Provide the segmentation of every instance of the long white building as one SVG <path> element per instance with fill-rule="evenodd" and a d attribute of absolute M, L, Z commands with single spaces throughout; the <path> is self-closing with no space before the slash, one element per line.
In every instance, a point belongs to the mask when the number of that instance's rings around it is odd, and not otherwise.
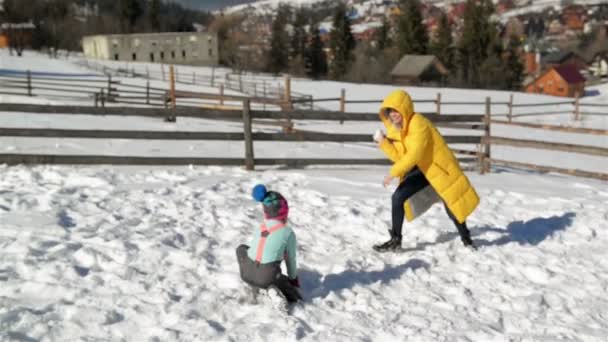
<path fill-rule="evenodd" d="M 196 65 L 217 65 L 219 61 L 218 41 L 216 33 L 204 32 L 171 32 L 165 33 L 120 34 L 112 35 L 99 35 L 83 37 L 82 44 L 85 56 L 91 58 L 111 60 L 151 62 Z"/>

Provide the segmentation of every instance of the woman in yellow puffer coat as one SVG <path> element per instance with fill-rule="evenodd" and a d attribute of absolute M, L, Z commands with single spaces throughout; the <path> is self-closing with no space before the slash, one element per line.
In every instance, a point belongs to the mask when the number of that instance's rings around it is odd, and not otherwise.
<path fill-rule="evenodd" d="M 379 131 L 374 137 L 382 151 L 394 163 L 384 181 L 384 187 L 388 186 L 395 178 L 401 182 L 392 195 L 392 225 L 390 241 L 374 246 L 377 251 L 395 250 L 401 247 L 402 229 L 404 217 L 410 221 L 423 213 L 433 203 L 440 200 L 444 203 L 448 215 L 457 228 L 464 246 L 475 248 L 465 221 L 479 203 L 479 197 L 460 167 L 456 158 L 432 123 L 422 115 L 414 112 L 413 104 L 409 94 L 402 90 L 395 90 L 384 99 L 379 115 L 387 130 L 386 137 Z"/>

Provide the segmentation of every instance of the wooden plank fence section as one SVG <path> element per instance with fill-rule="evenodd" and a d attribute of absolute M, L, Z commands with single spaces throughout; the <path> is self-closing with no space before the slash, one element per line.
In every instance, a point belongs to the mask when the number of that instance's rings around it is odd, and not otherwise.
<path fill-rule="evenodd" d="M 0 128 L 0 136 L 23 137 L 66 138 L 119 139 L 172 140 L 196 140 L 241 141 L 247 138 L 246 133 L 240 132 L 164 131 L 109 130 L 87 130 L 32 128 Z M 367 134 L 344 134 L 303 131 L 296 131 L 292 133 L 267 133 L 259 132 L 251 133 L 251 138 L 256 141 L 293 141 L 316 142 L 372 142 L 371 136 Z M 482 136 L 444 136 L 446 143 L 471 144 L 477 144 L 482 142 Z"/>
<path fill-rule="evenodd" d="M 565 174 L 582 177 L 592 178 L 601 180 L 608 181 L 608 174 L 596 172 L 592 172 L 576 169 L 570 169 L 560 168 L 548 166 L 544 166 L 533 164 L 518 162 L 501 160 L 492 158 L 491 161 L 494 164 L 506 166 L 511 167 L 519 167 L 527 169 L 530 169 L 542 172 L 553 172 Z"/>
<path fill-rule="evenodd" d="M 545 124 L 539 124 L 523 122 L 512 122 L 500 120 L 492 120 L 492 123 L 531 128 L 547 130 L 574 133 L 590 134 L 599 135 L 608 135 L 608 130 L 600 129 L 573 127 L 561 126 Z"/>
<path fill-rule="evenodd" d="M 561 143 L 547 142 L 531 140 L 506 138 L 493 136 L 494 137 L 489 137 L 490 144 L 501 145 L 539 149 L 568 152 L 607 157 L 608 157 L 608 148 L 592 146 L 577 145 Z M 484 138 L 484 140 L 488 138 Z"/>
<path fill-rule="evenodd" d="M 74 165 L 95 165 L 99 164 L 118 165 L 213 165 L 240 166 L 244 165 L 244 158 L 212 158 L 190 157 L 144 157 L 122 156 L 94 155 L 60 155 L 28 154 L 0 154 L 0 162 L 8 165 L 31 164 L 51 164 Z"/>
<path fill-rule="evenodd" d="M 168 110 L 159 108 L 127 107 L 111 107 L 71 106 L 32 105 L 22 104 L 8 104 L 0 104 L 0 111 L 48 114 L 74 114 L 97 115 L 138 116 L 165 118 Z M 264 119 L 320 120 L 339 121 L 379 121 L 378 114 L 360 113 L 346 113 L 331 111 L 297 110 L 286 112 L 277 112 L 251 110 L 251 118 Z M 203 108 L 175 107 L 176 116 L 209 119 L 235 118 L 242 119 L 242 110 L 218 110 Z M 459 123 L 464 122 L 482 122 L 484 115 L 447 115 L 425 114 L 427 118 L 433 122 Z"/>
<path fill-rule="evenodd" d="M 156 157 L 93 155 L 17 154 L 0 154 L 0 163 L 9 165 L 30 164 L 28 165 L 47 164 L 72 165 L 167 165 L 175 166 L 184 165 L 209 165 L 232 166 L 241 166 L 246 165 L 246 158 L 240 158 L 188 157 Z M 385 158 L 377 159 L 345 158 L 255 158 L 253 163 L 257 166 L 266 166 L 285 165 L 291 167 L 301 167 L 313 165 L 341 165 L 345 166 L 358 165 L 392 165 L 391 161 Z M 459 161 L 464 164 L 476 162 L 477 158 L 460 158 Z"/>

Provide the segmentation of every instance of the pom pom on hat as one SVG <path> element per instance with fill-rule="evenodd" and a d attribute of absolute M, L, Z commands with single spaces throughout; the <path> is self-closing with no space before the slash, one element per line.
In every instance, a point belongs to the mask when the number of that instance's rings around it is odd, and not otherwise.
<path fill-rule="evenodd" d="M 262 184 L 258 184 L 256 185 L 255 185 L 252 191 L 252 195 L 255 201 L 260 202 L 262 202 L 268 191 L 267 191 L 266 187 Z"/>

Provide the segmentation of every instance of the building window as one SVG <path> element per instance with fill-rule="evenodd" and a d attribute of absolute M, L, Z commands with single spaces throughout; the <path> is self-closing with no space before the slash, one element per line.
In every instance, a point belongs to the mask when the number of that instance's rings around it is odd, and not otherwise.
<path fill-rule="evenodd" d="M 157 41 L 152 41 L 151 44 L 154 48 L 155 47 L 157 46 Z"/>
<path fill-rule="evenodd" d="M 137 59 L 136 53 L 132 53 L 132 60 L 136 61 Z"/>
<path fill-rule="evenodd" d="M 154 62 L 154 53 L 152 53 L 154 52 L 150 53 L 150 61 L 153 62 Z"/>
<path fill-rule="evenodd" d="M 132 42 L 132 46 L 135 47 L 139 47 L 141 42 L 140 43 L 140 39 L 136 38 L 137 39 L 133 39 Z"/>
<path fill-rule="evenodd" d="M 175 59 L 175 51 L 171 51 L 171 58 L 174 59 Z"/>
<path fill-rule="evenodd" d="M 191 35 L 189 38 L 190 42 L 195 42 L 197 41 L 197 37 L 195 35 Z"/>
<path fill-rule="evenodd" d="M 160 54 L 160 59 L 163 60 L 164 60 L 164 52 L 161 51 Z"/>
<path fill-rule="evenodd" d="M 113 39 L 112 42 L 112 46 L 115 48 L 117 48 L 119 44 L 118 40 L 117 39 Z"/>
<path fill-rule="evenodd" d="M 184 50 L 182 50 L 182 56 L 185 60 L 186 58 L 186 51 Z"/>
<path fill-rule="evenodd" d="M 208 56 L 211 57 L 213 56 L 213 50 L 214 49 L 210 48 L 208 50 Z"/>
<path fill-rule="evenodd" d="M 114 56 L 114 60 L 119 60 L 119 54 L 115 54 Z"/>

